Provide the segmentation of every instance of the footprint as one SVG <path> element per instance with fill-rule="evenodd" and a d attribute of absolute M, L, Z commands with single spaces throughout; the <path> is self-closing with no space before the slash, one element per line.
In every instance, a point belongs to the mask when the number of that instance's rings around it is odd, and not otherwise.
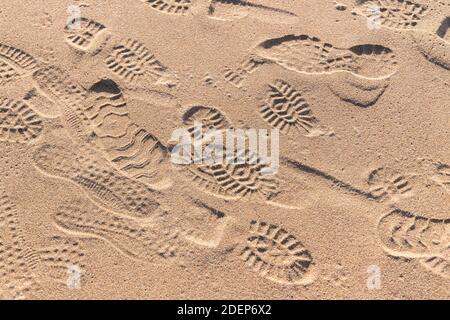
<path fill-rule="evenodd" d="M 129 178 L 122 175 L 108 165 L 107 161 L 103 159 L 94 151 L 86 146 L 81 149 L 74 145 L 68 145 L 62 146 L 49 144 L 45 144 L 38 147 L 35 151 L 33 157 L 35 166 L 45 174 L 58 178 L 70 181 L 78 186 L 96 203 L 114 212 L 128 216 L 139 218 L 152 217 L 159 207 L 156 192 L 152 190 L 144 184 L 140 182 Z"/>
<path fill-rule="evenodd" d="M 223 76 L 226 81 L 237 88 L 241 88 L 248 76 L 258 70 L 263 64 L 268 62 L 256 56 L 251 55 L 250 57 L 244 60 L 236 70 L 231 69 L 228 67 L 226 67 L 223 73 Z"/>
<path fill-rule="evenodd" d="M 395 209 L 381 218 L 377 227 L 379 236 L 383 245 L 383 249 L 388 253 L 394 256 L 409 258 L 428 258 L 441 256 L 449 249 L 450 239 L 450 219 L 435 219 L 417 215 L 399 209 Z"/>
<path fill-rule="evenodd" d="M 368 183 L 370 187 L 370 192 L 373 196 L 375 198 L 379 199 L 379 201 L 385 201 L 389 200 L 395 202 L 402 198 L 407 198 L 412 196 L 413 191 L 413 187 L 407 177 L 389 168 L 381 167 L 372 171 L 369 175 L 368 179 Z"/>
<path fill-rule="evenodd" d="M 314 116 L 309 105 L 301 93 L 293 88 L 290 84 L 282 80 L 278 80 L 273 84 L 269 85 L 269 90 L 267 93 L 265 104 L 260 107 L 260 113 L 263 119 L 272 127 L 278 129 L 283 133 L 288 134 L 291 128 L 303 129 L 308 133 L 314 129 L 318 121 Z"/>
<path fill-rule="evenodd" d="M 257 159 L 245 149 L 242 153 L 235 152 L 235 158 L 231 157 L 229 162 L 207 164 L 209 163 L 179 165 L 180 172 L 185 175 L 186 179 L 204 192 L 219 198 L 231 200 L 263 201 L 268 204 L 288 209 L 298 209 L 302 207 L 297 200 L 293 202 L 300 194 L 304 195 L 309 186 L 303 184 L 310 179 L 316 179 L 318 183 L 322 182 L 324 187 L 327 187 L 360 197 L 366 200 L 377 200 L 374 196 L 343 181 L 313 167 L 285 158 L 280 159 L 281 166 L 279 176 L 263 174 L 263 169 L 267 169 L 258 161 L 249 161 Z M 220 110 L 210 107 L 197 107 L 193 110 L 202 110 L 197 112 L 188 110 L 183 118 L 187 130 L 193 139 L 201 134 L 200 130 L 204 132 L 209 129 L 227 129 L 231 124 Z M 194 117 L 197 123 L 202 123 L 200 114 L 212 115 L 213 121 L 206 121 L 207 125 L 196 128 L 192 127 L 193 121 L 185 121 Z M 238 164 L 234 160 L 241 155 L 245 163 Z M 294 178 L 295 184 L 291 183 Z"/>
<path fill-rule="evenodd" d="M 429 14 L 432 9 L 426 4 L 419 2 L 407 0 L 362 0 L 360 5 L 356 8 L 355 12 L 367 18 L 379 23 L 384 27 L 396 30 L 413 30 L 411 36 L 417 48 L 427 60 L 445 69 L 450 70 L 450 45 L 446 37 L 450 23 L 450 17 L 446 17 L 442 22 L 436 32 L 431 32 L 424 30 L 418 30 L 417 27 L 424 18 Z M 439 4 L 446 7 L 450 6 L 444 1 Z M 440 12 L 440 8 L 436 11 Z"/>
<path fill-rule="evenodd" d="M 329 80 L 327 85 L 332 92 L 342 100 L 360 107 L 368 107 L 374 105 L 384 93 L 389 84 L 389 77 L 397 71 L 397 62 L 395 57 L 390 49 L 376 45 L 369 45 L 355 46 L 349 49 L 343 49 L 333 48 L 331 44 L 323 44 L 318 38 L 307 36 L 295 36 L 291 35 L 277 39 L 268 40 L 259 46 L 252 55 L 245 59 L 237 69 L 226 67 L 223 76 L 227 82 L 237 88 L 242 88 L 246 80 L 264 64 L 274 62 L 289 70 L 309 75 L 327 75 Z"/>
<path fill-rule="evenodd" d="M 93 20 L 81 16 L 80 21 L 80 25 L 75 27 L 66 26 L 64 30 L 66 42 L 71 46 L 80 51 L 93 53 L 97 50 L 102 46 L 102 42 L 107 40 L 108 35 L 108 31 L 106 27 L 102 24 Z"/>
<path fill-rule="evenodd" d="M 215 196 L 221 198 L 237 200 L 239 199 L 252 200 L 263 200 L 270 201 L 278 192 L 278 182 L 275 177 L 262 174 L 265 166 L 258 164 L 250 164 L 246 159 L 247 163 L 241 164 L 230 163 L 228 164 L 224 163 L 208 165 L 206 164 L 197 164 L 188 166 L 183 168 L 188 179 L 204 192 Z"/>
<path fill-rule="evenodd" d="M 27 143 L 34 139 L 38 138 L 40 136 L 43 129 L 42 120 L 25 102 L 11 100 L 4 98 L 0 98 L 0 141 L 4 142 Z"/>
<path fill-rule="evenodd" d="M 69 132 L 72 138 L 78 142 L 85 142 L 90 133 L 88 127 L 87 119 L 82 116 L 82 107 L 87 94 L 85 89 L 77 83 L 73 81 L 68 73 L 57 67 L 48 65 L 40 68 L 33 75 L 33 79 L 36 90 L 33 94 L 42 95 L 44 99 L 51 100 L 58 109 L 51 114 L 54 116 L 60 115 L 65 127 Z"/>
<path fill-rule="evenodd" d="M 397 62 L 394 54 L 391 49 L 380 45 L 369 44 L 357 45 L 347 49 L 343 48 L 336 48 L 331 44 L 321 41 L 319 38 L 307 35 L 288 35 L 280 38 L 269 39 L 260 44 L 255 50 L 256 54 L 263 58 L 273 62 L 289 70 L 304 74 L 319 75 L 346 71 L 365 78 L 374 79 L 388 78 L 394 74 L 397 70 Z"/>
<path fill-rule="evenodd" d="M 278 192 L 278 180 L 273 176 L 262 174 L 266 166 L 258 163 L 252 164 L 250 162 L 251 155 L 248 155 L 248 152 L 244 151 L 246 159 L 244 164 L 233 163 L 244 154 L 238 155 L 230 163 L 214 164 L 210 167 L 212 175 L 217 183 L 227 196 L 238 199 L 252 199 L 256 198 L 261 200 L 268 201 L 272 199 Z"/>
<path fill-rule="evenodd" d="M 200 164 L 191 164 L 182 166 L 182 172 L 186 172 L 188 179 L 193 182 L 202 190 L 207 193 L 220 197 L 230 199 L 252 199 L 254 198 L 268 200 L 272 198 L 277 192 L 278 182 L 275 177 L 262 174 L 265 167 L 260 162 L 256 161 L 251 162 L 253 155 L 249 154 L 248 150 L 240 151 L 236 149 L 232 154 L 226 156 L 231 157 L 228 162 L 209 164 L 204 163 Z M 220 134 L 225 134 L 224 130 L 230 128 L 230 123 L 222 112 L 215 108 L 202 106 L 195 106 L 188 109 L 182 118 L 187 130 L 191 135 L 192 140 L 198 139 L 200 135 L 211 129 L 220 130 Z M 201 133 L 195 124 L 196 123 L 200 124 Z M 222 140 L 226 142 L 226 135 Z M 244 160 L 239 163 L 238 159 Z"/>
<path fill-rule="evenodd" d="M 418 31 L 411 34 L 415 44 L 418 49 L 425 58 L 429 61 L 447 70 L 450 70 L 450 42 L 446 38 L 450 24 L 450 17 L 446 17 L 443 21 L 440 27 L 436 33 L 432 33 L 425 31 Z"/>
<path fill-rule="evenodd" d="M 179 81 L 176 75 L 172 72 L 157 59 L 151 51 L 138 41 L 133 39 L 120 39 L 114 34 L 109 32 L 107 28 L 101 23 L 94 20 L 82 17 L 81 27 L 72 31 L 66 28 L 66 42 L 70 47 L 79 52 L 88 53 L 92 56 L 102 53 L 101 56 L 106 67 L 120 80 L 133 87 L 137 85 L 143 87 L 154 84 L 172 87 L 177 85 Z M 158 0 L 154 2 L 160 5 L 162 1 Z M 161 8 L 167 8 L 164 4 Z"/>
<path fill-rule="evenodd" d="M 417 27 L 418 25 L 429 12 L 430 8 L 425 4 L 419 2 L 407 0 L 359 0 L 358 5 L 355 9 L 354 12 L 384 27 L 392 29 L 412 29 Z"/>
<path fill-rule="evenodd" d="M 192 0 L 140 0 L 149 6 L 154 9 L 166 14 L 180 15 L 184 15 L 189 12 L 192 5 Z"/>
<path fill-rule="evenodd" d="M 167 161 L 167 151 L 158 139 L 144 129 L 133 123 L 128 114 L 128 107 L 119 86 L 113 80 L 102 80 L 95 84 L 87 90 L 73 80 L 65 71 L 53 66 L 48 66 L 38 70 L 33 76 L 37 90 L 33 94 L 48 100 L 53 101 L 59 109 L 64 126 L 68 131 L 72 139 L 77 143 L 83 144 L 94 135 L 95 141 L 100 148 L 115 167 L 128 176 L 143 182 L 155 188 L 167 188 L 172 182 L 162 173 L 166 170 L 160 166 Z M 147 97 L 163 100 L 156 92 L 152 95 L 147 93 Z"/>
<path fill-rule="evenodd" d="M 206 131 L 211 129 L 216 130 L 223 130 L 227 129 L 231 127 L 231 123 L 223 113 L 217 109 L 212 107 L 206 106 L 191 106 L 185 113 L 182 118 L 183 124 L 187 126 L 189 131 L 194 139 L 198 134 L 195 130 L 197 125 L 201 125 L 202 134 L 206 132 Z"/>
<path fill-rule="evenodd" d="M 165 85 L 172 87 L 177 85 L 178 81 L 175 75 L 168 70 L 144 45 L 133 39 L 127 39 L 121 41 L 113 47 L 105 61 L 106 65 L 110 71 L 122 80 L 129 84 L 137 84 L 144 85 L 147 83 Z"/>
<path fill-rule="evenodd" d="M 84 267 L 84 259 L 85 253 L 78 242 L 59 237 L 53 237 L 51 240 L 51 246 L 40 248 L 34 248 L 25 240 L 23 231 L 19 222 L 18 212 L 15 204 L 11 201 L 4 188 L 0 186 L 0 297 L 7 299 L 27 299 L 36 298 L 42 291 L 41 282 L 46 279 L 65 284 L 67 279 L 67 265 L 76 265 L 82 270 Z"/>
<path fill-rule="evenodd" d="M 86 90 L 77 83 L 73 81 L 68 73 L 60 68 L 50 65 L 40 67 L 36 72 L 34 72 L 32 76 L 36 87 L 44 93 L 48 98 L 61 104 L 67 104 L 71 106 L 78 106 L 82 104 L 86 97 Z"/>
<path fill-rule="evenodd" d="M 51 216 L 57 226 L 66 232 L 73 235 L 83 237 L 92 237 L 101 239 L 107 242 L 114 248 L 128 257 L 147 262 L 155 262 L 157 258 L 171 259 L 178 256 L 180 247 L 186 246 L 182 233 L 178 230 L 170 225 L 164 224 L 163 217 L 153 217 L 145 226 L 130 218 L 116 216 L 112 213 L 94 206 L 85 201 L 79 200 L 68 202 L 59 208 L 56 213 Z"/>
<path fill-rule="evenodd" d="M 0 43 L 0 86 L 23 77 L 28 76 L 34 71 L 38 68 L 38 61 L 30 55 L 20 49 Z"/>
<path fill-rule="evenodd" d="M 113 80 L 102 80 L 90 87 L 88 96 L 84 104 L 83 110 L 83 114 L 87 119 L 98 143 L 99 148 L 104 151 L 108 159 L 113 165 L 123 173 L 128 176 L 156 188 L 161 187 L 167 188 L 172 183 L 166 174 L 168 163 L 168 153 L 166 147 L 153 135 L 133 122 L 129 116 L 127 103 L 119 86 Z M 159 98 L 155 96 L 155 102 Z"/>
<path fill-rule="evenodd" d="M 384 251 L 393 256 L 416 260 L 423 267 L 427 270 L 441 277 L 449 279 L 450 275 L 450 219 L 434 219 L 421 216 L 408 212 L 396 209 L 381 218 L 377 227 Z"/>
<path fill-rule="evenodd" d="M 246 262 L 247 266 L 262 277 L 284 285 L 307 285 L 313 282 L 315 278 L 313 269 L 314 265 L 313 259 L 311 253 L 292 235 L 287 231 L 276 225 L 258 221 L 251 221 L 248 237 L 245 246 L 240 255 L 241 259 Z"/>
<path fill-rule="evenodd" d="M 328 84 L 327 85 L 331 92 L 341 100 L 361 108 L 367 108 L 375 105 L 384 93 L 389 85 L 389 79 L 381 79 L 377 80 L 373 79 L 367 79 L 360 77 L 356 77 L 351 74 L 343 73 L 335 73 L 337 74 L 330 75 Z"/>
<path fill-rule="evenodd" d="M 246 5 L 244 1 L 236 0 L 211 0 L 208 10 L 208 15 L 210 18 L 225 21 L 231 21 L 237 19 L 241 19 L 247 17 L 249 14 L 249 6 Z"/>

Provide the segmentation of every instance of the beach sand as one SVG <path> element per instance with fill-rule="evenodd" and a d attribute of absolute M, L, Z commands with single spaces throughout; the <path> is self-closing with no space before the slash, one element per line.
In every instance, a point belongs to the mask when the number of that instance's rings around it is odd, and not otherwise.
<path fill-rule="evenodd" d="M 82 0 L 0 1 L 0 297 L 4 299 L 450 299 L 450 0 L 330 0 L 314 1 L 292 0 Z M 240 132 L 240 128 L 279 136 L 279 168 L 272 174 L 265 174 L 262 163 L 175 163 L 171 155 L 177 143 L 173 134 L 182 130 L 190 136 L 212 130 Z"/>

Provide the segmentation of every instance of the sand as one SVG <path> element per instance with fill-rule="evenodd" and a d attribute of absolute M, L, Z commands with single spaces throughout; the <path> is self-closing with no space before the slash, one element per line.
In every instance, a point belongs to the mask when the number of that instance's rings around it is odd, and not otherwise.
<path fill-rule="evenodd" d="M 442 0 L 303 1 L 299 0 L 151 0 L 19 1 L 2 0 L 0 6 L 0 272 L 0 298 L 9 299 L 450 299 L 450 31 L 450 1 Z M 210 129 L 275 129 L 279 134 L 279 168 L 275 174 L 263 174 L 261 163 L 203 163 L 179 164 L 172 162 L 173 133 L 181 129 L 192 135 Z"/>

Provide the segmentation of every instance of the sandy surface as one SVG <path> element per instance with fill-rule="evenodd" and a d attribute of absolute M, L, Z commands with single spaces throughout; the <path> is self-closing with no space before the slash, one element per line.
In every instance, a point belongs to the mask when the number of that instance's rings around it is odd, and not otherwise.
<path fill-rule="evenodd" d="M 7 299 L 61 298 L 78 299 L 351 299 L 450 299 L 450 59 L 450 0 L 394 0 L 342 1 L 264 0 L 156 0 L 0 1 L 0 273 L 0 297 Z M 262 175 L 259 165 L 207 164 L 178 165 L 171 162 L 172 134 L 178 128 L 192 129 L 197 121 L 206 129 L 247 128 L 280 130 L 280 167 L 276 175 Z M 76 5 L 81 11 L 81 21 L 72 17 Z"/>

